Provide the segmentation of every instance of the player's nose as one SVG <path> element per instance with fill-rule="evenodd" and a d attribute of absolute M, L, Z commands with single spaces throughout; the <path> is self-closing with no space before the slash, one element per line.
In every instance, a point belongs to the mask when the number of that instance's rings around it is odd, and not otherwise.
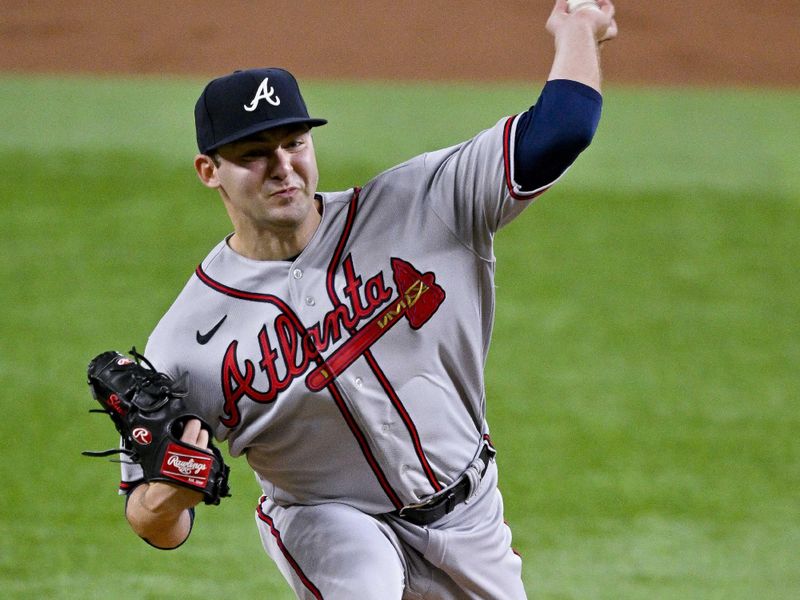
<path fill-rule="evenodd" d="M 283 179 L 289 175 L 293 170 L 291 159 L 291 154 L 282 148 L 278 148 L 274 153 L 273 159 L 270 166 L 270 176 L 277 179 Z"/>

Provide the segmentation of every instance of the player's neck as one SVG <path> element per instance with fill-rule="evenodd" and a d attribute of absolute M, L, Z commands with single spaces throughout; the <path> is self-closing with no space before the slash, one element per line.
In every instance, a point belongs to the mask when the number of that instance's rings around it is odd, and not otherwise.
<path fill-rule="evenodd" d="M 241 226 L 235 227 L 235 232 L 228 240 L 228 244 L 235 252 L 249 259 L 262 261 L 287 260 L 300 254 L 308 244 L 319 226 L 321 219 L 321 202 L 317 198 L 315 202 L 317 210 L 310 211 L 309 218 L 297 228 L 282 229 L 277 227 L 264 230 L 249 226 Z"/>

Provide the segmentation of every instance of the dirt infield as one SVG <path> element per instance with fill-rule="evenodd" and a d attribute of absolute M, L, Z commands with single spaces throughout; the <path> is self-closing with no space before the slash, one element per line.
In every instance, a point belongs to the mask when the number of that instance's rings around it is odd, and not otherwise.
<path fill-rule="evenodd" d="M 245 0 L 209 3 L 189 0 L 183 2 L 102 0 L 6 0 L 0 25 L 0 71 L 39 72 L 220 74 L 240 67 L 275 65 L 288 67 L 303 77 L 404 79 L 509 80 L 542 79 L 552 56 L 551 40 L 542 27 L 552 4 L 548 1 L 423 0 L 358 2 L 354 0 L 273 0 L 264 4 Z M 604 50 L 605 77 L 611 82 L 707 85 L 727 84 L 800 87 L 800 45 L 796 40 L 800 8 L 799 0 L 775 0 L 758 3 L 742 0 L 723 0 L 644 2 L 617 0 L 621 38 Z"/>

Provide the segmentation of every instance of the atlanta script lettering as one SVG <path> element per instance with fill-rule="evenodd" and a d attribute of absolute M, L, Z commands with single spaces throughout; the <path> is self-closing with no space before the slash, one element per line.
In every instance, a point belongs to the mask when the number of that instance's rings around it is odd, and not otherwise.
<path fill-rule="evenodd" d="M 305 374 L 314 362 L 314 368 L 304 382 L 310 391 L 320 391 L 363 354 L 403 317 L 414 331 L 420 328 L 434 315 L 445 298 L 445 292 L 435 281 L 434 273 L 420 273 L 409 263 L 398 258 L 391 258 L 392 273 L 396 286 L 396 294 L 387 286 L 382 271 L 365 282 L 353 270 L 352 258 L 349 254 L 343 261 L 345 302 L 336 302 L 334 308 L 325 315 L 321 322 L 306 329 L 293 309 L 276 297 L 271 303 L 280 310 L 272 324 L 272 335 L 265 324 L 256 335 L 260 354 L 259 369 L 266 374 L 267 384 L 262 390 L 255 386 L 256 366 L 252 360 L 245 359 L 241 370 L 238 354 L 238 340 L 233 340 L 227 348 L 222 361 L 222 388 L 225 401 L 221 423 L 228 427 L 235 427 L 241 419 L 238 403 L 245 397 L 257 403 L 270 403 L 297 378 Z M 342 338 L 343 330 L 347 330 L 351 336 L 329 356 L 323 360 L 323 353 Z M 386 306 L 381 312 L 364 324 L 381 306 Z"/>
<path fill-rule="evenodd" d="M 244 369 L 239 369 L 238 340 L 232 341 L 224 354 L 221 374 L 223 394 L 225 399 L 222 424 L 228 427 L 236 426 L 240 420 L 239 401 L 245 396 L 258 403 L 270 403 L 298 377 L 302 376 L 308 369 L 312 361 L 321 360 L 321 353 L 342 338 L 343 330 L 352 330 L 362 321 L 370 316 L 391 297 L 392 291 L 387 287 L 382 272 L 363 282 L 361 277 L 355 274 L 349 254 L 343 262 L 343 271 L 345 278 L 344 295 L 347 302 L 338 305 L 324 316 L 321 322 L 309 328 L 304 327 L 298 316 L 285 303 L 277 304 L 280 312 L 272 323 L 273 341 L 265 324 L 257 334 L 261 358 L 257 366 L 266 374 L 267 382 L 265 389 L 259 389 L 254 385 L 256 366 L 250 358 L 243 361 Z"/>

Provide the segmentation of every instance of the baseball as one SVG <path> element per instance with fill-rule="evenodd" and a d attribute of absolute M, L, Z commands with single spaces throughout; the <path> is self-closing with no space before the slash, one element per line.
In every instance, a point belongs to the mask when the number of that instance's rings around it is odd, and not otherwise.
<path fill-rule="evenodd" d="M 575 13 L 581 10 L 586 9 L 600 10 L 599 6 L 595 0 L 567 0 L 568 8 L 569 13 Z"/>

